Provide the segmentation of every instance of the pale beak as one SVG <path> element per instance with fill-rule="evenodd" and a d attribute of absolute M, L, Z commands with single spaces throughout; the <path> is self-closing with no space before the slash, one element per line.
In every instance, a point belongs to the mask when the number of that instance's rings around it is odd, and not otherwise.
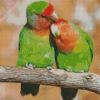
<path fill-rule="evenodd" d="M 58 17 L 56 13 L 55 14 L 55 10 L 50 17 L 50 19 L 54 21 L 58 21 Z"/>
<path fill-rule="evenodd" d="M 52 24 L 51 27 L 51 31 L 54 36 L 59 36 L 60 35 L 60 31 L 58 27 L 56 25 Z"/>

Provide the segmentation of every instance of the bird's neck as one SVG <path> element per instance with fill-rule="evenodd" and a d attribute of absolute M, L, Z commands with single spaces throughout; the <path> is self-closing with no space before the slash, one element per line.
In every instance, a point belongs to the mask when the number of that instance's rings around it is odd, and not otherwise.
<path fill-rule="evenodd" d="M 40 37 L 47 36 L 51 33 L 50 32 L 49 27 L 48 29 L 42 30 L 32 30 L 33 32 L 34 33 L 40 36 Z"/>

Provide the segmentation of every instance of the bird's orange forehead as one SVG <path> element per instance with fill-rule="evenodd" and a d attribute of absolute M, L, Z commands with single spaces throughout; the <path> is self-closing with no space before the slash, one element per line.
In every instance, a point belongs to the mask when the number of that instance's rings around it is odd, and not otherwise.
<path fill-rule="evenodd" d="M 57 22 L 53 24 L 57 25 L 61 24 L 63 22 L 68 23 L 66 20 L 59 18 Z"/>

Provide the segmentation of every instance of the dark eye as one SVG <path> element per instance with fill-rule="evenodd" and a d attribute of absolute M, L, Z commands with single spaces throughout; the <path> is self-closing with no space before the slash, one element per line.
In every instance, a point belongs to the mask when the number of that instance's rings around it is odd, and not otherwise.
<path fill-rule="evenodd" d="M 60 23 L 63 25 L 65 22 Z"/>
<path fill-rule="evenodd" d="M 46 16 L 45 15 L 41 15 L 41 17 L 45 18 Z"/>

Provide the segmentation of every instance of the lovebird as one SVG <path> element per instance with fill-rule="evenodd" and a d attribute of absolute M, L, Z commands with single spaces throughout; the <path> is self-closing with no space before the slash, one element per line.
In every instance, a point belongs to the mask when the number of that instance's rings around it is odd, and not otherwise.
<path fill-rule="evenodd" d="M 52 46 L 52 43 L 50 43 L 50 36 L 49 38 L 50 31 L 50 27 L 49 27 L 51 23 L 57 21 L 58 19 L 58 18 L 55 12 L 53 5 L 48 2 L 44 1 L 38 1 L 34 2 L 29 5 L 28 6 L 26 10 L 27 23 L 26 24 L 22 29 L 20 32 L 19 37 L 19 53 L 18 57 L 17 66 L 20 66 L 25 67 L 25 66 L 29 68 L 52 68 L 55 56 L 54 49 Z M 33 96 L 37 95 L 37 94 L 39 90 L 39 84 L 32 84 L 22 83 L 21 86 L 21 95 L 23 96 L 28 94 L 32 94 Z"/>
<path fill-rule="evenodd" d="M 78 73 L 79 72 L 89 72 L 89 68 L 91 64 L 93 58 L 94 50 L 93 46 L 93 42 L 90 36 L 85 32 L 81 29 L 76 26 L 71 22 L 64 19 L 59 18 L 57 22 L 51 24 L 50 31 L 51 29 L 51 34 L 53 35 L 53 39 L 52 39 L 55 43 L 55 58 L 58 70 L 59 69 L 66 70 L 72 72 Z M 73 100 L 75 97 L 78 91 L 78 89 L 68 88 L 61 88 L 61 93 L 63 100 Z"/>

